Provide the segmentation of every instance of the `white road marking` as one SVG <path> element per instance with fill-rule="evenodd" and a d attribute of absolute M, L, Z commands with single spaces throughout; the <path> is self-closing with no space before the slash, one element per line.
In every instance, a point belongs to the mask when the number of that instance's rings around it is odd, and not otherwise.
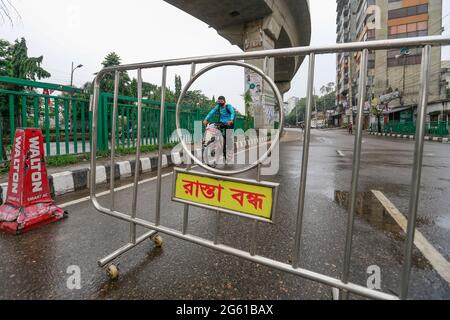
<path fill-rule="evenodd" d="M 345 154 L 340 150 L 336 150 L 336 152 L 337 152 L 339 156 L 344 157 L 345 157 Z"/>
<path fill-rule="evenodd" d="M 421 232 L 416 229 L 415 232 L 415 238 L 414 243 L 424 256 L 431 264 L 438 273 L 446 282 L 450 284 L 450 263 L 446 260 L 442 254 L 437 251 L 429 241 L 425 238 Z M 406 234 L 407 226 L 407 220 L 405 217 L 385 195 L 381 191 L 372 190 L 372 192 L 378 200 L 379 200 L 386 210 L 403 230 Z"/>

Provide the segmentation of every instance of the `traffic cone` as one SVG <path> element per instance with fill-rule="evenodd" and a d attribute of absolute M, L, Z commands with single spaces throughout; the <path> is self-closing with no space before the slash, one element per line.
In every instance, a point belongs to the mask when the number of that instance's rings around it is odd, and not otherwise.
<path fill-rule="evenodd" d="M 15 133 L 14 144 L 11 154 L 10 172 L 8 182 L 7 194 L 5 202 L 0 208 L 0 229 L 13 234 L 19 234 L 28 231 L 41 225 L 50 223 L 65 218 L 68 213 L 56 206 L 51 196 L 46 167 L 42 131 L 39 129 L 24 129 L 18 128 Z"/>

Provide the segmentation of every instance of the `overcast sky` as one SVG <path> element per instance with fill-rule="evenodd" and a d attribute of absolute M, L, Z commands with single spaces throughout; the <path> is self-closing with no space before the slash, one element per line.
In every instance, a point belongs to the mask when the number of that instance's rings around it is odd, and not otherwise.
<path fill-rule="evenodd" d="M 93 79 L 93 73 L 98 71 L 101 67 L 100 63 L 108 52 L 115 51 L 121 56 L 123 63 L 128 63 L 211 54 L 240 52 L 239 48 L 231 45 L 205 24 L 161 0 L 123 0 L 71 0 L 67 1 L 55 0 L 12 0 L 23 18 L 12 27 L 8 25 L 0 25 L 0 37 L 12 41 L 20 37 L 26 37 L 30 56 L 44 55 L 44 67 L 52 74 L 52 78 L 45 81 L 69 84 L 71 62 L 84 65 L 82 69 L 76 70 L 74 83 L 79 86 Z M 228 95 L 228 101 L 243 110 L 241 95 L 243 91 L 244 79 L 242 70 L 232 67 L 215 71 L 198 80 L 194 87 L 201 90 L 208 96 Z M 336 43 L 336 0 L 310 0 L 312 20 L 312 45 L 322 45 Z M 324 84 L 335 80 L 335 55 L 317 57 L 316 86 L 318 90 Z M 304 96 L 306 89 L 306 63 L 304 63 L 292 82 L 292 89 L 285 95 L 285 99 L 294 96 Z M 170 68 L 168 75 L 168 86 L 174 88 L 174 74 L 180 74 L 184 84 L 189 78 L 189 68 Z M 161 71 L 148 71 L 143 73 L 145 81 L 160 85 Z M 450 6 L 449 1 L 444 1 L 444 24 L 450 31 Z M 450 57 L 447 50 L 443 58 Z"/>

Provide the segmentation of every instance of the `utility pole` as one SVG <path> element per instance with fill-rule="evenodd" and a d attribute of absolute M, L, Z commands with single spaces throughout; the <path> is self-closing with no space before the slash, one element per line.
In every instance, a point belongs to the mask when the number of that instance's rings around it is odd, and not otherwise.
<path fill-rule="evenodd" d="M 404 97 L 406 96 L 405 92 L 406 86 L 406 65 L 407 57 L 408 56 L 404 55 L 403 68 L 403 80 L 402 97 L 402 104 L 404 104 Z"/>
<path fill-rule="evenodd" d="M 403 79 L 402 86 L 403 88 L 401 96 L 401 103 L 403 106 L 405 102 L 404 99 L 406 95 L 405 93 L 406 87 L 406 72 L 407 60 L 407 56 L 409 56 L 411 54 L 409 49 L 405 48 L 401 48 L 400 52 L 401 53 L 394 58 L 398 59 L 401 57 L 403 57 Z"/>

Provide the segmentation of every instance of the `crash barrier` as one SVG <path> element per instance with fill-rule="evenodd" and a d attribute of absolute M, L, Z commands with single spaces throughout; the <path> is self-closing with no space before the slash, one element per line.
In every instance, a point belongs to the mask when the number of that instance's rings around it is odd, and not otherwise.
<path fill-rule="evenodd" d="M 154 222 L 136 218 L 137 194 L 140 170 L 136 169 L 135 173 L 131 215 L 114 210 L 114 178 L 111 179 L 111 208 L 103 207 L 98 201 L 96 194 L 96 170 L 91 170 L 90 184 L 91 200 L 95 208 L 100 212 L 130 223 L 130 242 L 98 262 L 103 267 L 147 238 L 152 238 L 158 246 L 162 242 L 157 233 L 162 233 L 231 255 L 330 286 L 334 297 L 346 299 L 349 293 L 376 299 L 406 299 L 408 295 L 414 239 L 418 205 L 424 146 L 425 123 L 432 47 L 450 45 L 450 37 L 433 36 L 413 38 L 338 44 L 333 46 L 311 47 L 300 47 L 170 60 L 109 67 L 100 71 L 95 79 L 93 111 L 93 150 L 91 160 L 91 169 L 96 167 L 96 144 L 98 109 L 101 78 L 108 73 L 115 73 L 116 89 L 115 87 L 113 113 L 117 112 L 118 83 L 121 71 L 138 70 L 138 133 L 136 159 L 136 165 L 139 166 L 140 151 L 139 146 L 142 128 L 142 70 L 147 69 L 162 68 L 162 93 L 161 100 L 160 133 L 164 132 L 165 93 L 167 69 L 174 66 L 191 65 L 191 79 L 184 89 L 177 106 L 177 128 L 179 128 L 180 101 L 193 82 L 202 74 L 217 67 L 227 65 L 236 65 L 251 69 L 267 81 L 274 90 L 277 100 L 281 102 L 280 93 L 266 72 L 240 61 L 244 60 L 265 59 L 264 66 L 270 58 L 309 56 L 306 114 L 297 216 L 293 262 L 289 264 L 258 255 L 253 241 L 250 249 L 246 251 L 219 243 L 217 237 L 220 225 L 220 214 L 238 214 L 234 208 L 222 207 L 212 201 L 200 203 L 205 199 L 221 196 L 230 197 L 236 201 L 247 201 L 250 214 L 239 212 L 244 218 L 255 218 L 252 233 L 253 240 L 258 228 L 258 222 L 269 221 L 276 210 L 277 191 L 278 185 L 261 182 L 258 178 L 253 180 L 231 177 L 255 168 L 259 171 L 262 163 L 270 152 L 278 144 L 283 125 L 282 121 L 280 125 L 281 129 L 273 139 L 270 150 L 253 164 L 241 170 L 227 171 L 210 168 L 192 154 L 186 143 L 182 141 L 184 151 L 195 163 L 210 173 L 194 172 L 191 167 L 175 170 L 173 200 L 185 203 L 182 231 L 160 225 L 162 166 L 162 145 L 160 141 L 159 150 L 158 171 L 156 197 L 156 217 Z M 366 100 L 368 59 L 369 51 L 397 49 L 402 48 L 421 48 L 422 53 L 420 91 L 416 130 L 416 135 L 409 210 L 400 293 L 399 297 L 349 282 L 353 234 L 361 156 L 363 112 Z M 300 267 L 300 255 L 311 130 L 316 55 L 337 53 L 342 52 L 361 52 L 356 130 L 354 146 L 350 200 L 348 214 L 343 269 L 341 280 L 309 270 Z M 217 227 L 214 241 L 188 234 L 187 229 L 189 218 L 189 204 L 216 210 Z M 272 199 L 271 209 L 252 217 L 260 206 L 262 200 Z M 136 226 L 141 226 L 151 230 L 138 238 L 136 234 Z M 108 270 L 112 275 L 117 276 L 117 268 L 110 264 Z M 195 68 L 199 64 L 210 64 L 196 74 Z M 283 119 L 282 108 L 279 108 L 281 119 Z M 110 162 L 114 164 L 114 151 Z M 111 143 L 114 149 L 114 134 Z M 193 193 L 200 196 L 192 198 Z M 111 170 L 111 178 L 115 173 Z"/>
<path fill-rule="evenodd" d="M 0 208 L 0 229 L 10 233 L 17 234 L 25 232 L 44 224 L 56 221 L 66 217 L 66 212 L 55 205 L 51 195 L 46 168 L 42 132 L 38 129 L 26 129 L 18 128 L 14 138 L 14 144 L 10 168 L 6 198 L 5 202 Z"/>

